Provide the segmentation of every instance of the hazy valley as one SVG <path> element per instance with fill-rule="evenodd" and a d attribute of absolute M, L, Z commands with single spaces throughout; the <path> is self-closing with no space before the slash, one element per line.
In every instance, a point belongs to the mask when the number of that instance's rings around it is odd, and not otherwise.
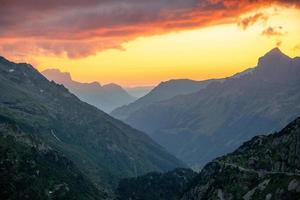
<path fill-rule="evenodd" d="M 63 73 L 56 69 L 48 69 L 41 72 L 46 78 L 59 84 L 63 85 L 83 101 L 95 106 L 100 109 L 108 113 L 114 109 L 121 106 L 126 105 L 136 100 L 136 97 L 132 96 L 125 90 L 120 86 L 116 84 L 109 84 L 101 86 L 99 82 L 86 83 L 82 83 L 72 80 L 71 75 L 66 72 Z"/>
<path fill-rule="evenodd" d="M 300 109 L 299 105 L 300 99 L 300 58 L 290 58 L 276 48 L 260 58 L 256 67 L 243 73 L 225 79 L 204 81 L 198 83 L 201 88 L 197 91 L 161 100 L 150 100 L 161 87 L 159 86 L 144 97 L 135 102 L 117 109 L 112 112 L 112 116 L 120 119 L 136 128 L 149 134 L 153 139 L 179 158 L 192 165 L 198 165 L 202 166 L 216 157 L 230 152 L 246 141 L 258 134 L 269 133 L 279 130 L 286 124 L 295 118 L 300 115 Z M 180 88 L 182 83 L 179 80 L 174 88 Z M 168 90 L 160 93 L 166 94 Z M 161 96 L 158 92 L 157 96 Z"/>
<path fill-rule="evenodd" d="M 1 126 L 1 164 L 2 182 L 11 182 L 10 186 L 5 186 L 1 191 L 1 196 L 14 199 L 30 197 L 32 199 L 138 199 L 180 199 L 184 200 L 195 199 L 251 199 L 256 198 L 294 199 L 299 196 L 300 186 L 299 173 L 299 119 L 297 119 L 280 132 L 269 136 L 254 136 L 278 131 L 300 114 L 299 100 L 300 82 L 300 63 L 298 58 L 289 58 L 278 49 L 274 49 L 259 59 L 258 66 L 228 78 L 203 81 L 183 80 L 173 80 L 160 84 L 149 93 L 127 106 L 119 107 L 111 114 L 140 130 L 145 131 L 149 136 L 111 117 L 107 114 L 88 104 L 81 101 L 62 85 L 49 81 L 30 65 L 22 63 L 17 64 L 2 58 L 0 62 L 1 100 L 0 112 Z M 98 91 L 105 87 L 95 83 L 85 84 L 72 81 L 69 74 L 56 71 L 45 71 L 48 78 L 50 73 L 58 74 L 56 81 L 74 91 L 74 86 L 81 89 L 80 96 L 86 89 L 91 95 L 93 86 Z M 203 166 L 202 170 L 198 173 L 188 168 L 194 166 Z M 163 147 L 187 163 L 182 162 L 167 152 Z M 11 192 L 17 187 L 21 192 L 12 196 Z M 156 144 L 150 137 L 163 146 Z"/>
<path fill-rule="evenodd" d="M 48 0 L 0 0 L 0 200 L 300 200 L 300 0 L 152 0 L 98 0 L 94 1 L 76 0 L 52 1 Z"/>

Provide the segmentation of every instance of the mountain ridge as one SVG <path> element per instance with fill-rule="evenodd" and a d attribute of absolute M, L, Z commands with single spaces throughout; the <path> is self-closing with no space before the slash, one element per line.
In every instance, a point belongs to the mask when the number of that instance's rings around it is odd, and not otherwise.
<path fill-rule="evenodd" d="M 181 200 L 188 200 L 213 199 L 217 196 L 224 199 L 299 199 L 300 195 L 300 175 L 299 171 L 300 165 L 299 160 L 300 156 L 299 152 L 300 130 L 300 117 L 298 117 L 279 132 L 268 135 L 257 136 L 246 142 L 232 153 L 218 158 L 207 164 L 197 177 L 191 182 L 190 189 L 186 191 Z"/>
<path fill-rule="evenodd" d="M 218 82 L 223 80 L 214 79 L 202 81 L 197 81 L 189 79 L 172 79 L 168 81 L 162 82 L 148 93 L 148 94 L 127 105 L 117 108 L 111 112 L 111 115 L 121 120 L 126 120 L 132 114 L 133 114 L 141 108 L 145 106 L 151 105 L 153 103 L 173 98 L 174 97 L 191 93 L 196 92 L 206 87 L 211 83 L 215 81 Z"/>
<path fill-rule="evenodd" d="M 113 118 L 97 108 L 79 100 L 80 99 L 68 91 L 64 86 L 48 80 L 43 76 L 33 67 L 27 64 L 18 64 L 2 59 L 0 62 L 0 121 L 7 119 L 14 122 L 26 132 L 30 132 L 36 136 L 52 148 L 63 153 L 69 159 L 96 185 L 101 188 L 112 188 L 120 178 L 139 175 L 151 171 L 164 171 L 181 166 L 185 166 L 185 164 L 166 152 L 162 147 L 154 142 L 145 134 Z"/>
<path fill-rule="evenodd" d="M 164 174 L 151 173 L 135 178 L 124 179 L 120 182 L 116 193 L 119 195 L 119 199 L 129 200 L 154 200 L 158 199 L 165 200 L 210 200 L 221 199 L 225 200 L 240 199 L 249 200 L 262 199 L 295 200 L 300 198 L 300 118 L 299 116 L 278 132 L 270 134 L 256 136 L 245 142 L 231 153 L 217 158 L 211 161 L 198 173 L 190 173 L 188 169 L 178 169 Z"/>
<path fill-rule="evenodd" d="M 155 86 L 136 86 L 134 87 L 126 87 L 125 89 L 128 93 L 137 98 L 141 98 L 142 97 L 149 93 Z"/>
<path fill-rule="evenodd" d="M 154 140 L 162 145 L 179 158 L 192 165 L 202 165 L 216 157 L 233 150 L 243 142 L 259 133 L 276 131 L 283 127 L 284 125 L 300 113 L 300 109 L 299 105 L 300 99 L 300 60 L 296 58 L 290 58 L 279 51 L 275 49 L 259 59 L 257 67 L 240 77 L 230 77 L 221 82 L 212 82 L 205 88 L 195 93 L 179 96 L 145 106 L 134 112 L 128 117 L 124 121 L 132 126 L 149 134 Z M 200 160 L 199 154 L 203 156 Z"/>
<path fill-rule="evenodd" d="M 0 115 L 0 150 L 1 154 L 0 159 L 1 176 L 0 177 L 1 187 L 0 196 L 4 199 L 30 199 L 34 200 L 51 199 L 78 199 L 83 200 L 96 199 L 107 199 L 108 196 L 105 191 L 96 188 L 92 182 L 75 166 L 73 162 L 68 159 L 60 152 L 56 151 L 32 134 L 22 131 L 16 124 L 9 120 L 2 119 Z"/>
<path fill-rule="evenodd" d="M 136 99 L 136 98 L 128 94 L 128 92 L 119 85 L 113 83 L 102 85 L 98 82 L 83 83 L 73 80 L 69 72 L 62 72 L 58 69 L 47 69 L 41 72 L 44 76 L 50 80 L 52 80 L 59 84 L 62 84 L 82 100 L 95 106 L 104 111 L 108 113 L 115 108 L 124 105 L 128 104 Z"/>

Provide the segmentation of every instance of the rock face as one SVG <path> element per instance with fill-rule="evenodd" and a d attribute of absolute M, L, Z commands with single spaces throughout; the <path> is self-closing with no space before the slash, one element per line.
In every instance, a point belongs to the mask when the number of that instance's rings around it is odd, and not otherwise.
<path fill-rule="evenodd" d="M 126 105 L 137 99 L 130 95 L 120 86 L 116 84 L 109 84 L 101 86 L 99 82 L 87 83 L 82 83 L 74 81 L 69 73 L 65 73 L 61 72 L 57 69 L 48 69 L 41 72 L 47 79 L 52 80 L 58 84 L 62 84 L 83 101 L 95 106 L 100 109 L 108 113 L 114 109 L 121 106 Z"/>
<path fill-rule="evenodd" d="M 176 200 L 180 199 L 180 195 L 187 189 L 189 183 L 196 175 L 196 173 L 189 169 L 178 169 L 165 173 L 158 173 L 154 172 L 135 178 L 125 179 L 120 182 L 117 191 L 118 200 Z"/>
<path fill-rule="evenodd" d="M 197 177 L 193 180 L 189 189 L 183 196 L 181 200 L 224 199 L 286 199 L 288 200 L 300 198 L 300 118 L 298 118 L 278 133 L 272 134 L 268 136 L 258 136 L 247 142 L 231 154 L 218 158 L 206 165 Z"/>
<path fill-rule="evenodd" d="M 156 102 L 143 106 L 125 118 L 124 121 L 134 127 L 147 133 L 155 140 L 176 156 L 181 159 L 192 165 L 203 165 L 213 159 L 224 154 L 232 151 L 244 142 L 258 134 L 271 132 L 279 130 L 286 124 L 292 120 L 300 114 L 300 58 L 290 58 L 282 53 L 279 49 L 274 49 L 260 58 L 256 68 L 248 70 L 243 73 L 226 79 L 221 82 L 214 82 L 198 92 L 191 94 L 178 96 L 171 99 Z"/>
<path fill-rule="evenodd" d="M 115 186 L 119 179 L 137 175 L 141 175 L 151 171 L 167 171 L 179 167 L 185 167 L 183 163 L 168 153 L 160 146 L 152 141 L 148 136 L 113 118 L 105 113 L 90 105 L 81 101 L 63 86 L 49 81 L 30 65 L 26 64 L 17 64 L 0 57 L 0 122 L 6 124 L 5 120 L 16 124 L 21 131 L 33 135 L 50 147 L 56 151 L 61 152 L 78 167 L 78 169 L 96 185 L 100 188 L 110 188 Z"/>

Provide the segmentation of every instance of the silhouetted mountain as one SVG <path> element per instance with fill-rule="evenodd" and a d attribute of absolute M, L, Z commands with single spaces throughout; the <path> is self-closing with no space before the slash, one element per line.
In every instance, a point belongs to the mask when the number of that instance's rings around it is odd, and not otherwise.
<path fill-rule="evenodd" d="M 247 75 L 251 74 L 255 69 L 253 68 L 249 68 L 241 72 L 237 73 L 230 78 L 240 78 Z"/>
<path fill-rule="evenodd" d="M 211 82 L 216 81 L 222 81 L 220 80 L 215 80 L 197 81 L 186 79 L 179 79 L 177 80 L 172 80 L 165 82 L 160 83 L 160 84 L 143 97 L 128 105 L 123 106 L 114 110 L 111 114 L 113 116 L 117 118 L 125 121 L 132 115 L 136 112 L 138 112 L 145 107 L 154 103 L 164 100 L 170 99 L 176 96 L 188 94 L 196 92 L 208 86 Z"/>
<path fill-rule="evenodd" d="M 150 92 L 155 86 L 139 86 L 137 87 L 131 87 L 123 88 L 132 96 L 138 98 L 140 98 L 144 96 Z"/>
<path fill-rule="evenodd" d="M 63 86 L 49 81 L 30 65 L 26 64 L 18 64 L 10 62 L 1 57 L 0 58 L 0 118 L 1 126 L 5 126 L 6 121 L 16 124 L 20 130 L 27 134 L 31 134 L 38 138 L 52 149 L 62 153 L 77 166 L 79 170 L 93 182 L 98 188 L 115 186 L 119 179 L 144 174 L 151 171 L 165 171 L 184 166 L 184 164 L 169 154 L 160 146 L 155 143 L 146 135 L 111 117 L 105 113 L 90 105 L 81 101 Z"/>
<path fill-rule="evenodd" d="M 300 114 L 300 59 L 296 58 L 292 59 L 280 52 L 280 49 L 274 49 L 264 56 L 260 58 L 257 66 L 250 72 L 238 77 L 234 76 L 222 82 L 215 82 L 210 84 L 199 92 L 187 95 L 178 96 L 168 100 L 153 103 L 147 106 L 140 107 L 139 109 L 127 117 L 124 121 L 136 128 L 146 132 L 156 141 L 166 148 L 172 153 L 192 165 L 202 165 L 214 158 L 229 152 L 233 150 L 243 142 L 258 134 L 268 132 L 279 130 L 285 124 Z"/>
<path fill-rule="evenodd" d="M 71 75 L 65 72 L 61 72 L 57 69 L 48 69 L 41 72 L 47 79 L 52 80 L 59 84 L 62 84 L 83 101 L 95 106 L 104 111 L 108 113 L 114 109 L 123 105 L 127 105 L 137 99 L 130 95 L 120 86 L 116 84 L 109 84 L 101 86 L 99 82 L 86 83 L 82 83 L 72 80 Z"/>
<path fill-rule="evenodd" d="M 154 172 L 146 174 L 146 175 L 134 178 L 130 178 L 120 181 L 119 185 L 117 189 L 117 195 L 119 200 L 178 200 L 181 194 L 188 189 L 187 187 L 189 182 L 198 174 L 190 169 L 177 169 L 166 173 L 160 173 Z"/>
<path fill-rule="evenodd" d="M 277 133 L 267 136 L 258 136 L 243 144 L 242 146 L 232 153 L 217 159 L 206 165 L 199 175 L 190 183 L 190 188 L 183 196 L 182 200 L 192 200 L 233 199 L 246 199 L 244 200 L 257 199 L 294 200 L 300 199 L 300 175 L 299 171 L 300 167 L 300 118 L 298 118 L 281 131 Z"/>

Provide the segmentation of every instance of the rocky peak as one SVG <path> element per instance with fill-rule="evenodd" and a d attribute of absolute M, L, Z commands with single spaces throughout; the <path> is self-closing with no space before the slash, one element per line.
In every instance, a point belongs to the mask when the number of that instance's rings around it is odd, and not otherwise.
<path fill-rule="evenodd" d="M 62 72 L 58 69 L 47 69 L 43 71 L 42 74 L 48 78 L 48 79 L 53 80 L 58 83 L 60 84 L 68 82 L 71 82 L 72 80 L 70 73 L 66 72 Z"/>
<path fill-rule="evenodd" d="M 279 56 L 277 55 L 284 55 L 281 50 L 277 47 L 274 48 L 265 54 L 265 56 L 270 56 L 275 55 Z"/>
<path fill-rule="evenodd" d="M 258 66 L 261 67 L 266 67 L 266 66 L 270 67 L 277 66 L 281 64 L 285 63 L 291 60 L 291 58 L 286 55 L 278 48 L 275 48 L 273 49 L 265 54 L 265 55 L 260 58 L 259 59 Z"/>
<path fill-rule="evenodd" d="M 257 67 L 255 68 L 255 72 L 258 78 L 268 82 L 288 82 L 292 81 L 299 80 L 298 76 L 300 72 L 300 62 L 296 60 L 291 58 L 283 53 L 278 48 L 274 48 L 259 59 Z"/>

